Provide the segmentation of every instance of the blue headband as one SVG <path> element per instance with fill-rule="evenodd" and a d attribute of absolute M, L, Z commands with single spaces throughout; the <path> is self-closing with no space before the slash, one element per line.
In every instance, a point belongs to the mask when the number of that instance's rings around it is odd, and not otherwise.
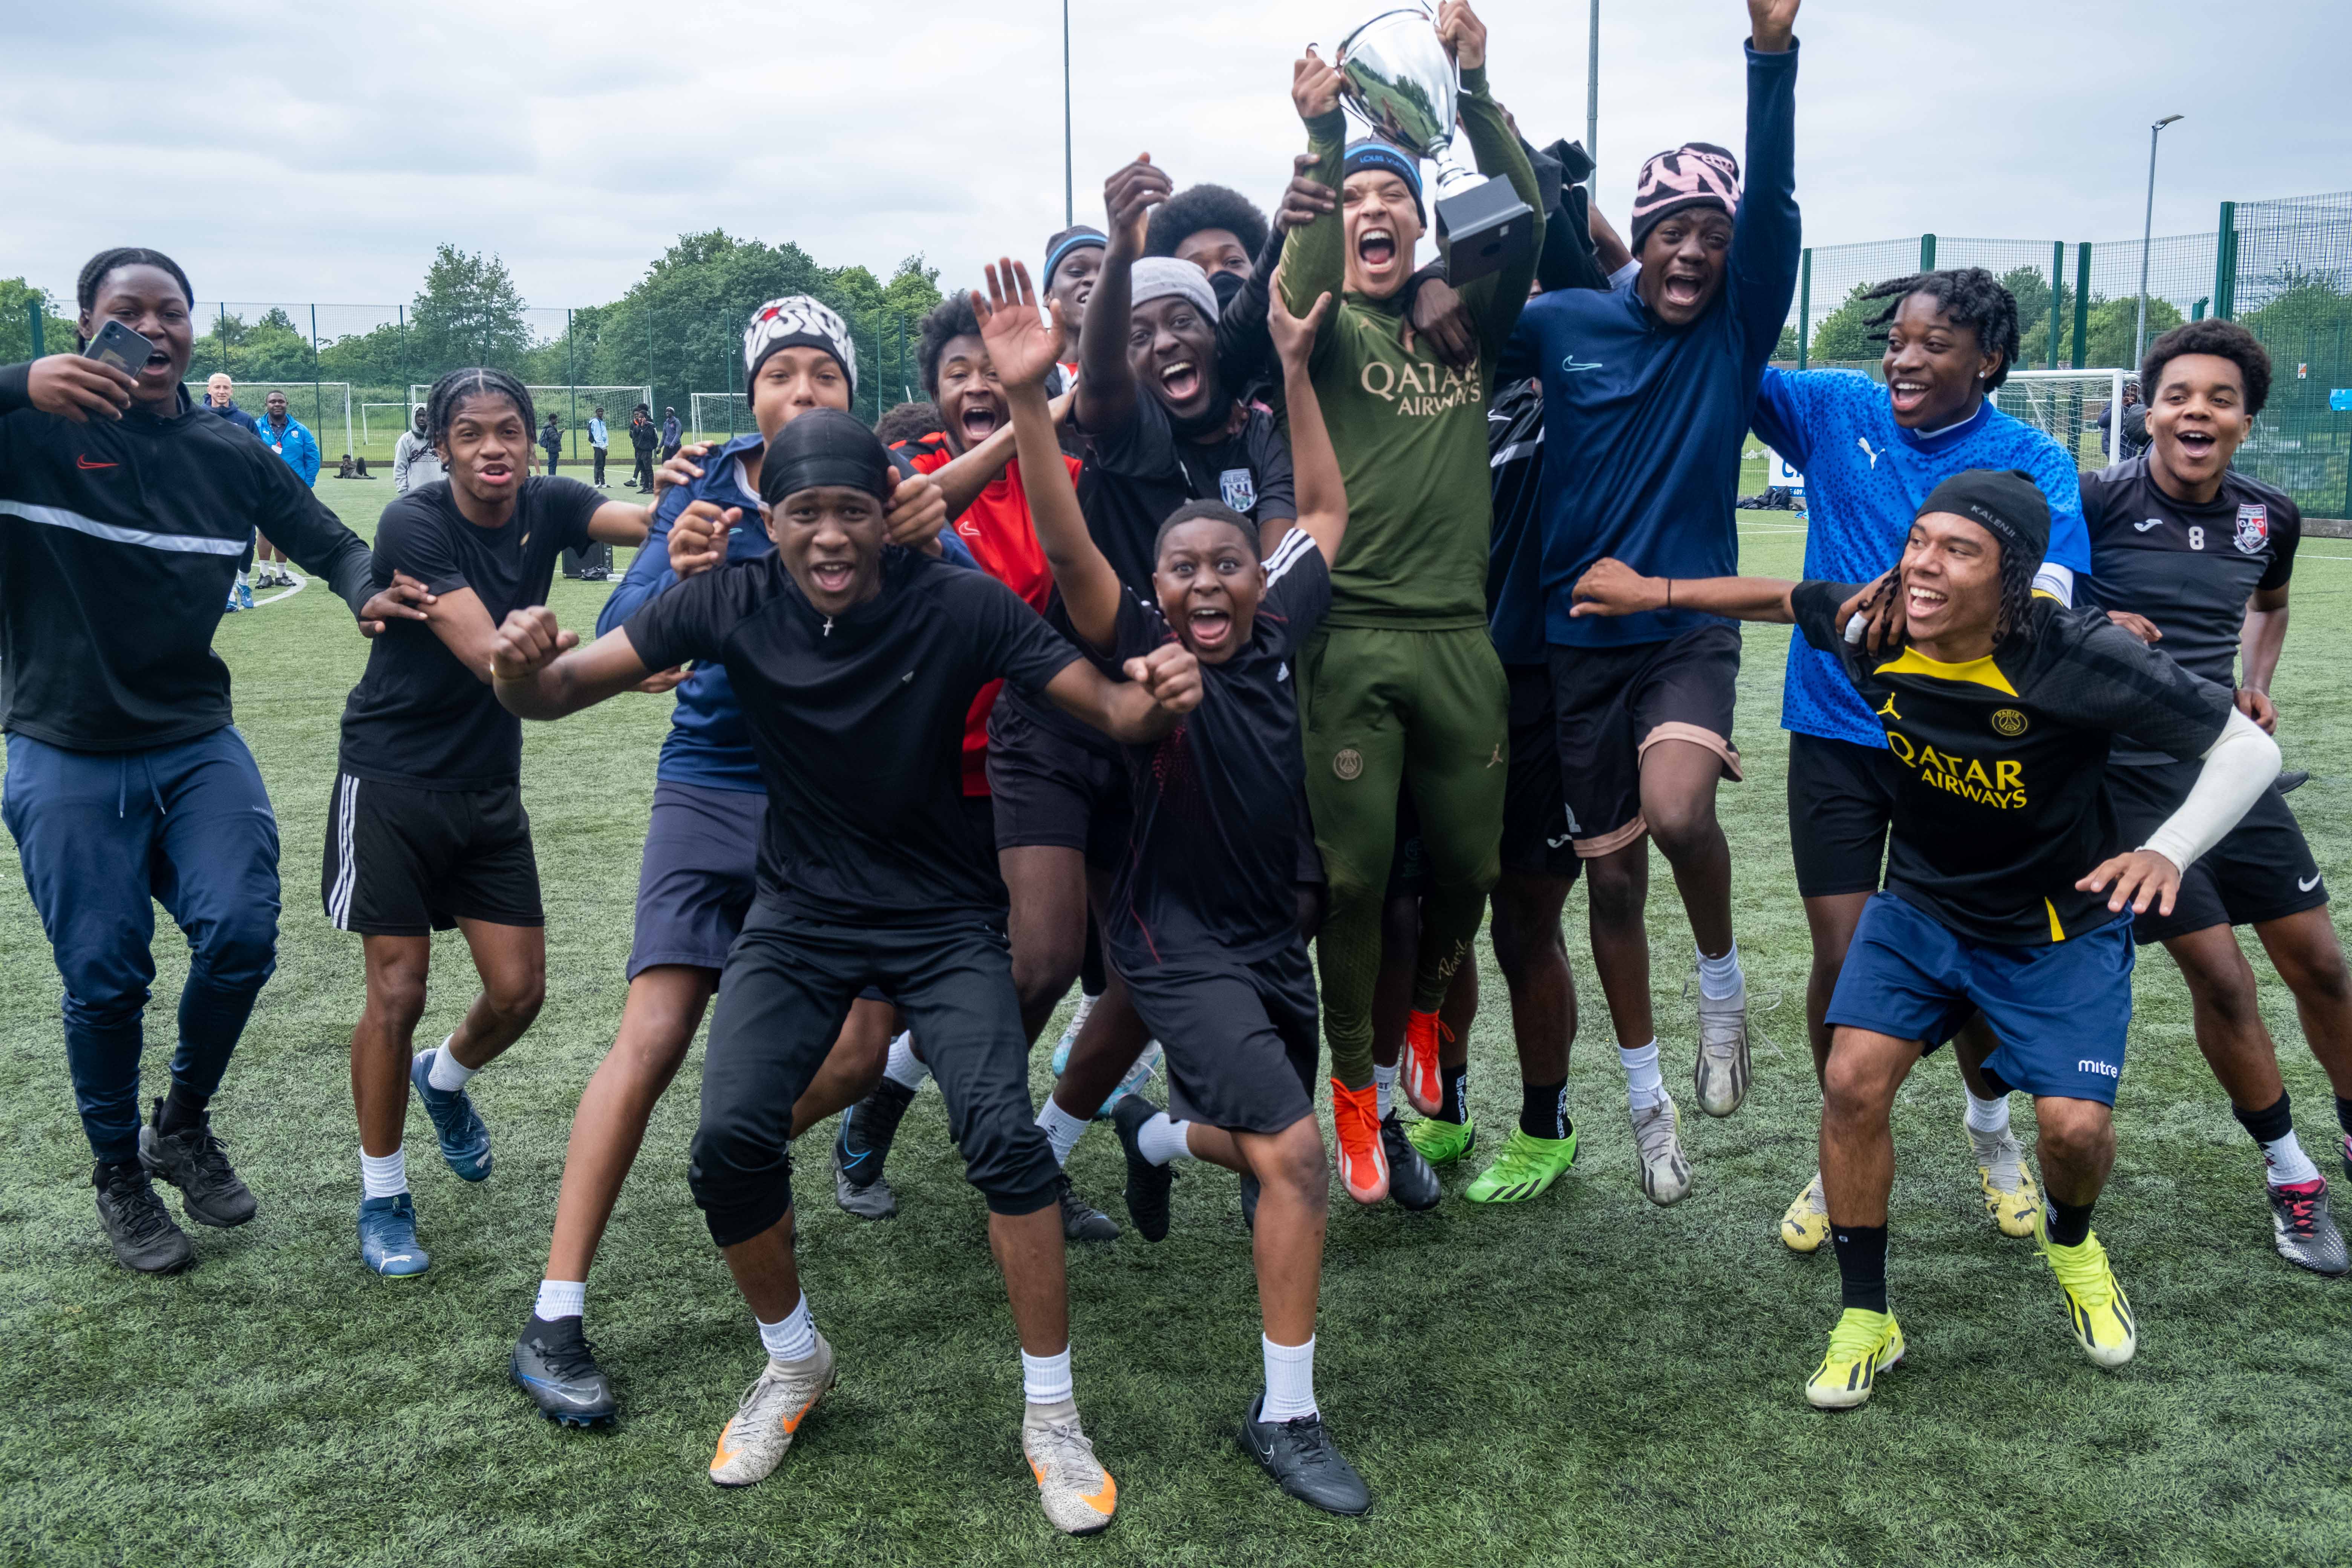
<path fill-rule="evenodd" d="M 1349 144 L 1344 151 L 1342 178 L 1354 173 L 1376 170 L 1394 174 L 1405 183 L 1413 195 L 1417 214 L 1426 225 L 1426 215 L 1423 208 L 1423 190 L 1418 160 L 1384 140 L 1367 136 Z"/>
<path fill-rule="evenodd" d="M 1081 227 L 1067 234 L 1048 250 L 1041 285 L 1049 289 L 1058 263 L 1076 249 L 1089 247 L 1107 248 L 1107 237 L 1093 229 Z"/>

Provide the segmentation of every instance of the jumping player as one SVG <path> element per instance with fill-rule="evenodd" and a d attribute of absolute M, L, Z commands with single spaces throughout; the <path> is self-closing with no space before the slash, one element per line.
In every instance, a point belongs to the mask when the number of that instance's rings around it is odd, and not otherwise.
<path fill-rule="evenodd" d="M 767 447 L 760 481 L 775 553 L 699 574 L 646 604 L 615 635 L 580 648 L 543 608 L 518 612 L 503 626 L 495 662 L 498 698 L 513 713 L 551 720 L 614 696 L 690 658 L 723 664 L 739 696 L 772 804 L 762 824 L 758 897 L 727 959 L 709 1040 L 689 1181 L 759 1328 L 769 1363 L 721 1433 L 709 1474 L 719 1486 L 749 1485 L 771 1474 L 837 1373 L 832 1350 L 815 1331 L 795 1268 L 790 1169 L 791 1109 L 814 1076 L 853 998 L 869 984 L 889 994 L 928 1050 L 971 1181 L 984 1194 L 1024 1360 L 1024 1447 L 1055 1527 L 1087 1534 L 1108 1526 L 1117 1489 L 1093 1456 L 1072 1398 L 1055 1165 L 1028 1107 L 1025 1040 L 1002 931 L 1002 894 L 982 818 L 968 808 L 960 785 L 962 721 L 981 685 L 999 678 L 1052 700 L 1124 742 L 1162 735 L 1199 700 L 1197 668 L 1181 647 L 1130 663 L 1126 684 L 1108 681 L 1003 584 L 886 543 L 885 508 L 895 485 L 886 448 L 849 414 L 820 408 L 793 420 Z"/>
<path fill-rule="evenodd" d="M 2172 328 L 2151 345 L 2142 369 L 2150 446 L 2147 452 L 2081 479 L 2095 566 L 2093 596 L 2116 618 L 2157 634 L 2156 647 L 2195 674 L 2235 691 L 2238 710 L 2273 733 L 2279 719 L 2268 691 L 2283 644 L 2301 515 L 2288 497 L 2234 470 L 2230 464 L 2268 397 L 2269 354 L 2245 327 L 2215 319 Z M 2264 1159 L 2275 1248 L 2287 1261 L 2326 1276 L 2352 1269 L 2328 1204 L 2326 1181 L 2298 1142 L 2274 1046 L 2258 1005 L 2255 978 L 2231 928 L 2251 925 L 2294 1000 L 2305 1039 L 2333 1084 L 2347 1175 L 2352 1175 L 2352 989 L 2319 867 L 2284 795 L 2266 791 L 2237 826 L 2186 874 L 2175 909 L 2135 921 L 2136 941 L 2164 943 L 2189 983 L 2197 1043 Z M 2120 748 L 2107 773 L 2109 793 L 2127 841 L 2177 810 L 2197 779 L 2193 769 L 2155 752 Z"/>
<path fill-rule="evenodd" d="M 361 1260 L 378 1274 L 406 1277 L 426 1269 L 405 1173 L 403 1130 L 412 1083 L 432 1121 L 444 1159 L 462 1180 L 479 1183 L 492 1172 L 491 1141 L 465 1086 L 528 1029 L 545 996 L 544 919 L 528 818 L 520 798 L 520 725 L 499 707 L 488 686 L 490 648 L 499 621 L 514 609 L 543 603 L 562 549 L 644 541 L 653 508 L 608 501 L 577 480 L 529 477 L 534 414 L 528 390 L 503 372 L 465 369 L 442 376 L 426 401 L 428 430 L 449 478 L 397 498 L 386 508 L 374 538 L 374 584 L 385 590 L 400 580 L 417 585 L 422 619 L 399 618 L 373 641 L 365 671 L 346 702 L 320 885 L 330 923 L 362 936 L 367 1005 L 351 1039 L 351 1077 L 362 1142 Z M 410 1054 L 414 1032 L 424 1013 L 434 930 L 462 930 L 483 986 L 460 1024 L 437 1047 Z"/>
<path fill-rule="evenodd" d="M 1886 1297 L 1886 1204 L 1895 1173 L 1890 1107 L 1909 1069 L 1981 1009 L 2000 1044 L 1983 1066 L 1991 1081 L 2034 1095 L 2046 1204 L 2038 1229 L 2042 1253 L 2062 1284 L 2074 1336 L 2095 1363 L 2113 1368 L 2134 1355 L 2137 1321 L 2089 1221 L 2116 1155 L 2112 1112 L 2130 1021 L 2134 916 L 2173 913 L 2185 870 L 2224 836 L 2276 777 L 2278 748 L 2217 686 L 2185 671 L 2096 613 L 2076 613 L 2032 593 L 2032 574 L 2048 552 L 2049 507 L 2025 472 L 1970 470 L 1946 479 L 1924 500 L 1896 571 L 1870 586 L 1738 578 L 1689 581 L 1643 577 L 1614 560 L 1599 563 L 1575 586 L 1576 614 L 1626 615 L 1673 604 L 1743 619 L 1794 623 L 1811 646 L 1834 653 L 1881 724 L 1897 771 L 1887 883 L 1865 906 L 1827 1013 L 1834 1037 L 1827 1066 L 1821 1152 L 1844 1310 L 1805 1394 L 1817 1407 L 1857 1406 L 1906 1348 Z M 2134 849 L 2110 856 L 2118 836 L 2103 782 L 2111 744 L 2121 736 L 2202 764 L 2183 802 Z M 1862 641 L 1863 609 L 1895 594 L 1903 646 L 1874 653 Z"/>

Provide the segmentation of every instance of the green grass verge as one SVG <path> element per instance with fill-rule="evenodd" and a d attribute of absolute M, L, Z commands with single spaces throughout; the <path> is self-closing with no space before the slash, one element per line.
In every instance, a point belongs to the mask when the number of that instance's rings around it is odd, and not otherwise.
<path fill-rule="evenodd" d="M 2181 984 L 2160 953 L 2147 961 L 2118 1116 L 2123 1151 L 2099 1222 L 2141 1318 L 2141 1356 L 2119 1374 L 2096 1371 L 2072 1344 L 2048 1271 L 1981 1214 L 1947 1058 L 1920 1069 L 1898 1103 L 1892 1279 L 1913 1353 L 1859 1414 L 1817 1415 L 1799 1394 L 1837 1309 L 1833 1261 L 1783 1251 L 1776 1219 L 1812 1166 L 1817 1106 L 1799 1018 L 1808 946 L 1788 863 L 1778 703 L 1784 632 L 1748 632 L 1739 731 L 1749 778 L 1722 794 L 1736 857 L 1738 929 L 1769 1050 L 1738 1118 L 1685 1121 L 1697 1190 L 1671 1212 L 1648 1206 L 1635 1184 L 1621 1089 L 1572 900 L 1570 933 L 1588 1013 L 1570 1090 L 1584 1144 L 1579 1168 L 1538 1203 L 1503 1210 L 1360 1211 L 1336 1194 L 1319 1339 L 1324 1407 L 1378 1498 L 1369 1521 L 1336 1522 L 1277 1497 L 1234 1447 L 1232 1425 L 1258 1384 L 1255 1290 L 1230 1178 L 1187 1169 L 1163 1246 L 1128 1238 L 1070 1261 L 1079 1394 L 1124 1505 L 1109 1537 L 1080 1547 L 1050 1537 L 1017 1450 L 1018 1364 L 976 1197 L 961 1182 L 934 1093 L 917 1102 L 892 1163 L 903 1216 L 870 1226 L 834 1210 L 817 1139 L 805 1146 L 802 1259 L 816 1320 L 841 1352 L 845 1379 L 777 1478 L 745 1493 L 718 1493 L 699 1473 L 761 1352 L 684 1184 L 695 1063 L 659 1110 L 591 1286 L 589 1325 L 625 1403 L 616 1432 L 559 1432 L 530 1414 L 503 1369 L 541 1268 L 571 1110 L 617 1018 L 641 836 L 667 702 L 635 697 L 527 735 L 525 774 L 550 913 L 551 997 L 537 1027 L 477 1086 L 500 1158 L 486 1186 L 457 1183 L 413 1119 L 414 1181 L 432 1271 L 409 1282 L 373 1279 L 355 1261 L 356 1163 L 344 1054 L 362 997 L 359 942 L 325 926 L 315 897 L 341 704 L 365 656 L 341 606 L 317 587 L 221 626 L 238 707 L 282 821 L 286 902 L 280 958 L 219 1101 L 219 1124 L 263 1204 L 252 1226 L 194 1236 L 203 1266 L 180 1279 L 141 1279 L 114 1266 L 96 1226 L 59 1040 L 55 969 L 26 900 L 0 893 L 0 1094 L 12 1110 L 0 1171 L 0 1561 L 14 1563 L 1013 1563 L 1055 1553 L 1118 1563 L 2311 1563 L 2352 1559 L 2347 1289 L 2291 1271 L 2270 1253 L 2257 1159 L 2194 1050 Z M 2280 691 L 2289 760 L 2319 774 L 2294 800 L 2326 867 L 2343 864 L 2352 726 L 2342 680 L 2352 547 L 2307 546 Z M 1669 1082 L 1687 1081 L 1695 1020 L 1678 994 L 1688 939 L 1661 863 L 1651 913 Z M 1487 1005 L 1473 1035 L 1473 1105 L 1493 1147 L 1518 1104 L 1506 1005 L 1485 952 Z M 2332 1149 L 2327 1096 L 2282 989 L 2255 957 L 2307 1144 Z M 474 990 L 461 944 L 441 941 L 424 1036 L 449 1029 Z M 1793 574 L 1803 535 L 1768 513 L 1742 531 L 1748 570 Z M 151 1082 L 159 1082 L 185 950 L 161 921 Z M 1073 1156 L 1079 1188 L 1117 1213 L 1118 1147 L 1099 1130 Z M 365 531 L 389 490 L 326 480 L 320 492 Z M 560 583 L 553 605 L 568 626 L 591 623 L 599 589 Z"/>

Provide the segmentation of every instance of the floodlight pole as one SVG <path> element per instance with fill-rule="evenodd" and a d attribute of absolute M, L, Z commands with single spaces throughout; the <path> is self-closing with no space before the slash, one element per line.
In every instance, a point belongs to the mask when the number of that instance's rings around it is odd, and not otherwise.
<path fill-rule="evenodd" d="M 1068 0 L 1063 0 L 1062 11 L 1065 80 L 1066 228 L 1075 225 L 1072 122 L 1070 26 Z"/>
<path fill-rule="evenodd" d="M 2149 257 L 2152 230 L 2152 212 L 2158 137 L 2165 127 L 2183 118 L 2177 113 L 2159 119 L 2151 125 L 2150 155 L 2143 238 L 2142 256 L 2133 365 L 2135 374 L 2145 353 Z"/>
<path fill-rule="evenodd" d="M 1600 0 L 1591 0 L 1588 60 L 1588 102 L 1586 153 L 1595 165 L 1588 177 L 1589 195 L 1591 201 L 1598 202 L 1597 125 L 1598 120 L 1598 55 L 1600 40 Z"/>

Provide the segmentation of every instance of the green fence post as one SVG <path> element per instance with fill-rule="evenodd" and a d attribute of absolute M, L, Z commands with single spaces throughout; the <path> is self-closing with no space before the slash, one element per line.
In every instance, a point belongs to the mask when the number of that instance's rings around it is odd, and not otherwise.
<path fill-rule="evenodd" d="M 733 365 L 736 360 L 730 353 L 725 359 L 729 433 L 729 440 L 733 440 L 736 435 L 733 398 L 735 385 Z M 749 389 L 747 381 L 745 387 L 747 405 Z"/>
<path fill-rule="evenodd" d="M 318 350 L 318 335 L 315 302 L 310 306 L 310 336 L 314 374 L 314 438 L 317 428 L 323 427 L 322 391 Z M 348 430 L 345 440 L 348 446 Z"/>
<path fill-rule="evenodd" d="M 579 458 L 579 439 L 577 412 L 576 357 L 573 343 L 573 310 L 567 307 L 566 320 L 567 374 L 569 384 L 567 390 L 572 454 L 576 463 Z"/>
<path fill-rule="evenodd" d="M 1921 235 L 1919 269 L 1922 273 L 1934 271 L 1937 247 L 1937 237 L 1932 232 Z"/>
<path fill-rule="evenodd" d="M 2191 321 L 2203 320 L 2210 302 L 2210 296 L 2200 298 L 2194 302 L 2190 318 Z"/>
<path fill-rule="evenodd" d="M 2092 256 L 2092 242 L 2081 242 L 2078 247 L 2074 310 L 2071 359 L 2071 369 L 2084 369 Z"/>
<path fill-rule="evenodd" d="M 220 324 L 219 333 L 221 345 L 222 367 L 223 374 L 228 374 L 230 369 L 229 359 L 229 349 L 226 326 L 226 305 L 224 300 L 218 305 Z"/>
<path fill-rule="evenodd" d="M 2212 313 L 2217 319 L 2229 320 L 2234 317 L 2234 287 L 2236 265 L 2236 235 L 2234 222 L 2235 201 L 2224 201 L 2220 204 L 2217 235 L 2217 257 Z"/>
<path fill-rule="evenodd" d="M 654 312 L 649 305 L 646 310 L 647 372 L 647 392 L 654 404 L 658 404 L 658 387 L 655 384 L 656 363 L 655 348 Z M 649 421 L 656 418 L 656 409 L 649 405 L 647 411 Z"/>
<path fill-rule="evenodd" d="M 2060 241 L 2053 243 L 2052 298 L 2049 337 L 2048 369 L 2054 371 L 2060 367 L 2060 340 L 2063 328 L 2062 293 L 2063 286 L 2064 244 Z"/>
<path fill-rule="evenodd" d="M 44 331 L 44 304 L 41 297 L 37 296 L 28 299 L 26 303 L 33 358 L 41 358 L 45 353 Z"/>
<path fill-rule="evenodd" d="M 1811 247 L 1806 247 L 1801 253 L 1799 300 L 1799 326 L 1797 350 L 1798 369 L 1801 372 L 1808 368 L 1810 328 L 1810 289 L 1813 254 Z"/>

